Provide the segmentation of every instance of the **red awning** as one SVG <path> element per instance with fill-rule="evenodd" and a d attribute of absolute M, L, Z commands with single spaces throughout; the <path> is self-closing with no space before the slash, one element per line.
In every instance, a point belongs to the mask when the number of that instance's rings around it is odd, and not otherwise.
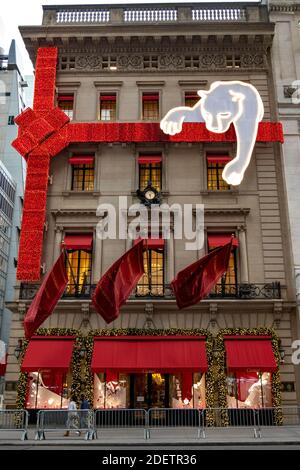
<path fill-rule="evenodd" d="M 67 371 L 70 366 L 74 343 L 74 337 L 61 338 L 45 336 L 46 337 L 37 337 L 31 340 L 30 341 L 23 360 L 21 368 L 22 372 L 33 372 L 42 369 L 53 369 Z"/>
<path fill-rule="evenodd" d="M 191 337 L 181 336 L 120 336 L 116 337 L 95 337 L 91 367 L 93 372 L 103 372 L 111 370 L 127 372 L 148 372 L 155 371 L 168 373 L 177 372 L 204 372 L 208 369 L 204 336 Z"/>
<path fill-rule="evenodd" d="M 232 159 L 230 156 L 226 155 L 207 155 L 207 162 L 210 163 L 220 163 L 225 164 L 232 160 Z"/>
<path fill-rule="evenodd" d="M 92 164 L 94 163 L 94 156 L 74 156 L 70 158 L 69 159 L 69 163 L 72 165 Z"/>
<path fill-rule="evenodd" d="M 93 236 L 92 234 L 66 234 L 64 238 L 63 243 L 64 248 L 69 249 L 80 250 L 78 249 L 88 250 L 92 250 Z"/>
<path fill-rule="evenodd" d="M 165 240 L 161 238 L 147 238 L 149 239 L 144 239 L 144 240 L 143 244 L 146 249 L 146 247 L 149 249 L 163 249 L 165 244 Z M 137 238 L 139 239 L 135 239 L 133 245 L 135 245 L 139 242 L 141 238 Z"/>
<path fill-rule="evenodd" d="M 100 100 L 103 101 L 116 101 L 116 97 L 115 93 L 114 95 L 102 95 L 102 93 L 100 96 Z"/>
<path fill-rule="evenodd" d="M 271 337 L 265 336 L 260 337 L 258 336 L 249 336 L 247 335 L 243 336 L 235 335 L 233 336 L 225 336 L 224 338 L 228 370 L 237 370 L 254 369 L 258 371 L 276 371 L 278 368 L 272 347 Z"/>
<path fill-rule="evenodd" d="M 157 94 L 143 94 L 143 101 L 158 101 L 159 99 L 159 95 Z"/>
<path fill-rule="evenodd" d="M 162 163 L 162 156 L 139 156 L 138 159 L 138 163 L 141 164 Z"/>
<path fill-rule="evenodd" d="M 231 234 L 208 234 L 208 244 L 210 248 L 222 246 L 230 242 L 230 240 L 232 236 Z M 231 245 L 236 247 L 239 246 L 239 242 L 237 238 L 235 237 L 234 237 Z"/>
<path fill-rule="evenodd" d="M 72 94 L 68 94 L 70 95 L 58 95 L 58 101 L 73 101 L 74 99 L 74 95 Z"/>

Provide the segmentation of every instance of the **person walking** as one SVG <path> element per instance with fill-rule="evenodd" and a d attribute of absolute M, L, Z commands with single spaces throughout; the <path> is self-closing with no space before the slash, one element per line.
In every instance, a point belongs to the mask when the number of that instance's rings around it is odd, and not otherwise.
<path fill-rule="evenodd" d="M 79 418 L 77 410 L 77 406 L 75 401 L 75 397 L 72 396 L 69 403 L 67 416 L 68 416 L 66 425 L 67 429 L 64 435 L 65 436 L 69 436 L 70 434 L 70 429 L 74 429 L 76 430 L 76 434 L 80 435 L 81 434 L 79 430 Z"/>
<path fill-rule="evenodd" d="M 81 396 L 80 411 L 81 425 L 81 429 L 88 428 L 88 417 L 89 413 L 88 411 L 90 408 L 90 404 L 88 400 L 86 399 L 84 395 Z"/>

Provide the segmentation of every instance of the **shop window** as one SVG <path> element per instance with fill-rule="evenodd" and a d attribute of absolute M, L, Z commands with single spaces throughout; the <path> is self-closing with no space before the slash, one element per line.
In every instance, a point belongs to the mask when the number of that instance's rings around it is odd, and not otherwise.
<path fill-rule="evenodd" d="M 71 120 L 73 119 L 74 107 L 74 94 L 67 94 L 63 95 L 62 94 L 58 95 L 58 107 L 64 111 L 65 113 L 70 119 Z"/>
<path fill-rule="evenodd" d="M 142 96 L 142 119 L 145 120 L 152 120 L 157 121 L 160 119 L 159 112 L 159 93 L 143 93 Z"/>
<path fill-rule="evenodd" d="M 198 102 L 200 98 L 196 91 L 186 91 L 184 97 L 184 101 L 185 106 L 192 107 Z"/>
<path fill-rule="evenodd" d="M 235 295 L 237 291 L 237 252 L 238 240 L 234 238 L 230 255 L 228 267 L 227 271 L 222 277 L 212 291 L 211 295 L 230 296 Z M 208 248 L 209 252 L 216 248 L 216 247 L 221 246 L 229 242 L 232 234 L 208 234 Z"/>
<path fill-rule="evenodd" d="M 94 409 L 103 408 L 130 408 L 130 375 L 121 373 L 100 373 L 94 374 Z"/>
<path fill-rule="evenodd" d="M 28 372 L 28 385 L 26 403 L 26 407 L 31 409 L 35 408 L 40 409 L 48 408 L 53 409 L 67 408 L 68 406 L 71 389 L 71 383 L 72 377 L 70 372 L 66 373 L 66 372 L 57 371 L 53 369 L 47 369 L 34 372 Z"/>
<path fill-rule="evenodd" d="M 91 282 L 92 252 L 90 250 L 78 249 L 67 249 L 67 258 L 66 267 L 69 281 L 66 290 L 66 295 L 83 297 L 81 296 L 89 296 L 90 292 Z"/>
<path fill-rule="evenodd" d="M 253 409 L 262 408 L 272 408 L 272 389 L 271 372 L 252 371 L 245 371 L 243 372 L 230 373 L 227 377 L 227 402 L 228 408 L 249 408 Z"/>
<path fill-rule="evenodd" d="M 100 120 L 103 121 L 115 121 L 116 119 L 116 93 L 111 93 L 107 94 L 105 93 L 101 93 L 100 96 Z"/>
<path fill-rule="evenodd" d="M 171 397 L 170 406 L 173 408 L 197 408 L 202 409 L 206 407 L 205 382 L 205 374 L 199 373 L 187 373 L 183 374 L 170 375 L 170 391 Z"/>
<path fill-rule="evenodd" d="M 75 191 L 94 191 L 94 176 L 95 178 L 94 169 L 94 156 L 74 156 L 68 160 L 72 167 L 72 174 L 71 189 Z"/>
<path fill-rule="evenodd" d="M 215 155 L 207 154 L 207 186 L 208 190 L 214 190 L 225 191 L 230 189 L 230 185 L 227 184 L 225 180 L 223 180 L 222 175 L 225 165 L 232 159 L 227 155 Z"/>
<path fill-rule="evenodd" d="M 137 286 L 136 295 L 139 296 L 150 296 L 159 297 L 164 295 L 164 248 L 160 248 L 155 248 L 145 249 L 143 254 L 144 262 L 144 273 L 139 282 Z"/>
<path fill-rule="evenodd" d="M 145 155 L 147 156 L 140 156 L 138 160 L 139 168 L 139 188 L 142 192 L 148 185 L 151 181 L 151 186 L 159 192 L 161 191 L 162 183 L 162 159 L 161 155 L 157 156 Z"/>

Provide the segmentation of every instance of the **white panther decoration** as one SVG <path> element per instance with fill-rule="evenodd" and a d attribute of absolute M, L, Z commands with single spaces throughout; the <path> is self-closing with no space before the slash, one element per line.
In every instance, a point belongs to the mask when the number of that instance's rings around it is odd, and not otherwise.
<path fill-rule="evenodd" d="M 164 133 L 174 135 L 182 131 L 183 122 L 205 122 L 207 130 L 216 133 L 225 133 L 229 128 L 232 122 L 235 129 L 237 140 L 237 149 L 236 156 L 225 166 L 222 176 L 225 181 L 231 185 L 239 185 L 242 181 L 246 170 L 250 162 L 256 139 L 259 123 L 262 119 L 264 114 L 264 108 L 262 100 L 256 88 L 251 84 L 239 81 L 218 81 L 213 83 L 208 91 L 203 90 L 199 90 L 198 94 L 202 99 L 192 107 L 177 107 L 170 110 L 161 121 L 160 126 Z"/>

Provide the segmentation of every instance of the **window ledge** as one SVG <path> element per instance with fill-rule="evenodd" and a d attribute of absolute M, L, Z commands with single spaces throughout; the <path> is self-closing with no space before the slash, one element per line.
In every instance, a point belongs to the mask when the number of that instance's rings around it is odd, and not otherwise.
<path fill-rule="evenodd" d="M 231 189 L 227 190 L 212 190 L 200 191 L 200 194 L 203 195 L 218 195 L 231 194 L 235 195 L 239 193 L 238 189 Z"/>
<path fill-rule="evenodd" d="M 62 191 L 62 195 L 65 197 L 74 196 L 95 197 L 100 195 L 100 191 L 74 191 L 70 190 L 68 191 Z"/>

